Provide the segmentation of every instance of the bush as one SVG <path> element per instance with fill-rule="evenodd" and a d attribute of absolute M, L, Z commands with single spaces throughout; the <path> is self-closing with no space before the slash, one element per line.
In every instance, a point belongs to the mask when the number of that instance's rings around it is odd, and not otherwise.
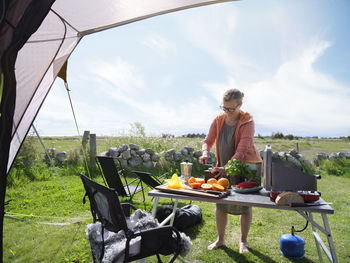
<path fill-rule="evenodd" d="M 329 160 L 325 160 L 321 163 L 320 167 L 326 174 L 330 175 L 339 176 L 343 176 L 350 177 L 350 160 L 348 159 L 343 158 L 339 159 Z"/>
<path fill-rule="evenodd" d="M 12 168 L 7 178 L 7 186 L 9 187 L 14 186 L 23 185 L 31 181 L 43 181 L 47 180 L 52 176 L 53 172 L 47 168 L 47 165 L 42 161 L 37 161 L 36 163 L 28 167 L 24 168 L 12 167 Z"/>
<path fill-rule="evenodd" d="M 76 149 L 69 151 L 67 155 L 67 164 L 73 165 L 77 165 L 80 164 L 80 160 L 81 160 L 79 153 L 80 152 Z"/>
<path fill-rule="evenodd" d="M 206 136 L 206 134 L 202 133 L 203 134 L 196 133 L 198 134 L 192 133 L 187 133 L 189 134 L 185 134 L 180 137 L 189 138 L 205 138 Z"/>
<path fill-rule="evenodd" d="M 297 136 L 295 136 L 291 134 L 285 135 L 284 136 L 282 132 L 276 132 L 278 133 L 273 133 L 272 136 L 273 139 L 284 139 L 293 140 L 293 139 L 297 140 L 300 138 Z"/>
<path fill-rule="evenodd" d="M 284 137 L 283 133 L 282 132 L 278 132 L 274 134 L 272 134 L 272 138 L 277 139 L 283 139 Z"/>
<path fill-rule="evenodd" d="M 300 138 L 296 136 L 291 135 L 293 134 L 289 134 L 284 137 L 286 139 L 293 140 L 293 139 L 297 140 Z"/>
<path fill-rule="evenodd" d="M 27 136 L 22 145 L 16 158 L 13 163 L 12 168 L 7 178 L 7 186 L 12 186 L 16 184 L 22 184 L 28 181 L 32 181 L 36 179 L 38 170 L 33 168 L 36 164 L 37 160 L 37 156 L 39 155 L 35 146 L 35 140 L 36 140 L 34 136 Z"/>
<path fill-rule="evenodd" d="M 261 139 L 264 139 L 264 135 L 263 137 L 262 135 L 258 133 L 257 137 Z"/>

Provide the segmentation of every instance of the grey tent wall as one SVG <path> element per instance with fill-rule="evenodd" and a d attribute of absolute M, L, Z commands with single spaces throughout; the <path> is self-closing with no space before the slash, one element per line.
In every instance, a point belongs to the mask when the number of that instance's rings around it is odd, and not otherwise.
<path fill-rule="evenodd" d="M 4 205 L 6 193 L 7 171 L 7 167 L 9 151 L 11 140 L 11 135 L 13 123 L 13 117 L 15 108 L 16 94 L 16 80 L 14 70 L 17 54 L 32 34 L 37 30 L 48 13 L 55 0 L 41 0 L 25 1 L 21 0 L 13 1 L 5 1 L 1 0 L 1 4 L 6 3 L 4 12 L 5 16 L 5 20 L 1 22 L 0 33 L 4 26 L 9 26 L 14 27 L 11 43 L 1 56 L 1 72 L 4 77 L 4 81 L 2 98 L 0 106 L 0 111 L 1 115 L 0 120 L 0 147 L 1 151 L 0 158 L 0 240 L 0 262 L 3 262 L 3 231 L 4 209 Z M 19 10 L 23 9 L 23 6 L 25 8 L 24 12 L 18 13 L 15 12 L 11 14 L 18 16 L 17 22 L 19 21 L 17 25 L 10 25 L 9 20 L 14 21 L 7 16 L 10 7 Z"/>

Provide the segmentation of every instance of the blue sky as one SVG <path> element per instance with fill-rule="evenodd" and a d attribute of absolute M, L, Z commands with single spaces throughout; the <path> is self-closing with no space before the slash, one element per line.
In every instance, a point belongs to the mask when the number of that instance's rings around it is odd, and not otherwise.
<path fill-rule="evenodd" d="M 223 93 L 230 88 L 238 88 L 245 93 L 242 109 L 254 115 L 256 134 L 267 135 L 277 132 L 302 136 L 338 137 L 350 135 L 350 29 L 350 2 L 318 0 L 272 1 L 245 0 L 235 2 L 196 8 L 156 17 L 87 36 L 79 44 L 68 61 L 68 82 L 81 133 L 85 130 L 101 135 L 118 135 L 129 134 L 130 123 L 141 122 L 148 135 L 199 133 L 207 133 L 210 124 L 219 111 Z M 77 135 L 63 81 L 57 79 L 34 123 L 41 135 Z"/>

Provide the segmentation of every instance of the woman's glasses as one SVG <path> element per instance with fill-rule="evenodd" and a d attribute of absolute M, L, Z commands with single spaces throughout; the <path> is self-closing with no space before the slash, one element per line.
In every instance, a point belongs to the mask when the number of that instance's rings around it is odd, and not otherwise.
<path fill-rule="evenodd" d="M 236 109 L 240 106 L 236 106 L 235 108 L 224 107 L 226 106 L 220 105 L 220 109 L 226 112 L 228 112 L 232 113 L 236 111 Z"/>

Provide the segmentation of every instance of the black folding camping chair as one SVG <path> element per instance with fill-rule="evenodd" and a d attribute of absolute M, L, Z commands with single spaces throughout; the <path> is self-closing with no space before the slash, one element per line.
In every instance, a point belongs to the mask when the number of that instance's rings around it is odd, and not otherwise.
<path fill-rule="evenodd" d="M 143 189 L 145 188 L 141 185 L 141 181 L 137 176 L 135 179 L 128 183 L 126 176 L 125 171 L 122 167 L 119 160 L 117 159 L 117 163 L 115 163 L 115 159 L 111 157 L 103 156 L 97 156 L 98 163 L 105 181 L 109 188 L 113 188 L 117 191 L 119 196 L 128 197 L 131 203 L 135 194 L 142 191 L 143 197 L 143 203 L 145 200 L 145 195 Z M 123 177 L 125 183 L 124 185 L 120 177 Z"/>
<path fill-rule="evenodd" d="M 86 194 L 89 198 L 91 211 L 94 223 L 97 221 L 101 222 L 102 229 L 101 233 L 102 243 L 102 252 L 100 256 L 97 260 L 101 261 L 103 258 L 105 248 L 104 247 L 104 230 L 106 229 L 116 233 L 123 229 L 126 238 L 124 262 L 129 262 L 155 255 L 157 256 L 158 262 L 162 262 L 159 255 L 169 255 L 174 253 L 174 255 L 169 262 L 174 262 L 180 252 L 180 248 L 181 237 L 179 232 L 172 226 L 159 226 L 155 228 L 134 232 L 128 225 L 128 217 L 130 214 L 130 203 L 120 203 L 117 192 L 114 190 L 99 184 L 89 179 L 85 175 L 81 174 L 80 176 L 84 186 L 86 193 L 84 197 L 84 204 Z M 141 236 L 141 243 L 139 252 L 135 252 L 135 255 L 129 253 L 130 249 L 131 240 L 136 238 Z M 93 253 L 94 261 L 96 263 L 96 258 Z"/>
<path fill-rule="evenodd" d="M 132 172 L 136 174 L 137 177 L 141 180 L 141 184 L 144 183 L 149 187 L 153 189 L 154 188 L 159 185 L 163 184 L 164 179 L 162 180 L 158 179 L 161 178 L 166 178 L 166 177 L 168 173 L 163 174 L 162 176 L 158 177 L 155 176 L 150 173 L 141 171 L 137 171 L 133 170 Z"/>

